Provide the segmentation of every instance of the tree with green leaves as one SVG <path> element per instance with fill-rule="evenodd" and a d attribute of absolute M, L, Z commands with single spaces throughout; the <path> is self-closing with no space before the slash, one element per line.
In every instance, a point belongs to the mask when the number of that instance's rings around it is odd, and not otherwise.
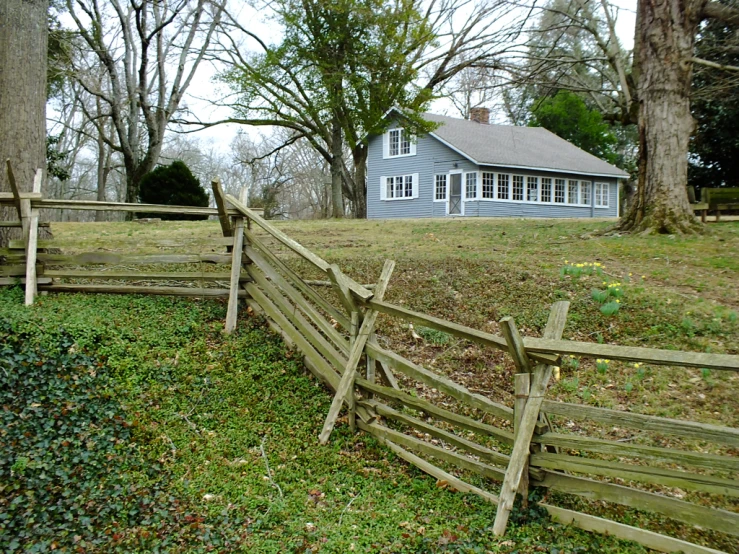
<path fill-rule="evenodd" d="M 453 17 L 466 4 L 465 0 L 447 0 L 427 5 L 418 0 L 342 0 L 335 2 L 320 0 L 280 0 L 268 3 L 283 31 L 281 43 L 272 45 L 230 18 L 223 39 L 229 41 L 222 50 L 232 68 L 224 77 L 238 98 L 229 102 L 235 113 L 228 121 L 252 125 L 272 125 L 293 131 L 285 146 L 304 137 L 320 153 L 331 167 L 332 181 L 333 216 L 344 216 L 343 198 L 347 199 L 354 217 L 366 217 L 366 184 L 367 134 L 382 133 L 389 123 L 383 117 L 391 107 L 397 107 L 408 115 L 407 126 L 417 132 L 427 132 L 433 127 L 419 116 L 437 89 L 466 67 L 490 63 L 508 43 L 503 39 L 515 33 L 515 26 L 496 30 L 489 24 L 508 9 L 508 2 L 496 1 L 476 7 L 466 19 Z M 245 36 L 260 48 L 257 53 L 245 53 L 240 50 L 238 41 Z"/>
<path fill-rule="evenodd" d="M 609 125 L 604 121 L 600 112 L 594 109 L 589 109 L 581 97 L 570 91 L 561 90 L 551 97 L 542 98 L 533 105 L 530 126 L 540 126 L 545 128 L 584 150 L 598 157 L 611 163 L 615 163 L 617 159 L 614 147 L 618 142 Z"/>

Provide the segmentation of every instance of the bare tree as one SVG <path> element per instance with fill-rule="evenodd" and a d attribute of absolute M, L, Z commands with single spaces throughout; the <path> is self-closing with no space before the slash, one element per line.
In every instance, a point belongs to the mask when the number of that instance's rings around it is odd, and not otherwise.
<path fill-rule="evenodd" d="M 499 92 L 501 80 L 497 73 L 494 69 L 484 66 L 470 66 L 461 71 L 440 88 L 438 94 L 446 98 L 450 101 L 461 117 L 469 119 L 471 109 L 475 107 L 491 107 L 499 98 Z"/>
<path fill-rule="evenodd" d="M 234 141 L 232 148 L 235 163 L 244 169 L 243 182 L 249 189 L 250 203 L 264 208 L 268 217 L 294 218 L 303 219 L 330 217 L 332 205 L 331 198 L 330 169 L 327 163 L 305 139 L 291 141 L 291 148 L 279 148 L 286 142 L 290 142 L 289 131 L 279 128 L 271 135 L 257 140 L 241 133 Z"/>
<path fill-rule="evenodd" d="M 184 95 L 208 49 L 224 8 L 225 0 L 179 0 L 171 3 L 154 0 L 66 0 L 68 10 L 76 25 L 78 32 L 105 72 L 105 82 L 88 80 L 88 67 L 78 67 L 77 78 L 86 91 L 99 99 L 115 131 L 115 140 L 106 133 L 98 133 L 103 142 L 122 155 L 126 174 L 126 202 L 137 202 L 140 179 L 155 166 L 159 157 L 167 127 L 179 108 Z M 79 57 L 79 63 L 84 64 L 87 57 Z"/>

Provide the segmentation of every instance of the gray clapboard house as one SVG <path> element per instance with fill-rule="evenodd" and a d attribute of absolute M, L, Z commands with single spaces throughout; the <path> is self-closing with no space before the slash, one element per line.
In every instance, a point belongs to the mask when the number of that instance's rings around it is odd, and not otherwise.
<path fill-rule="evenodd" d="M 629 177 L 626 172 L 582 150 L 543 128 L 489 125 L 489 109 L 477 108 L 472 111 L 470 121 L 432 114 L 424 114 L 425 119 L 441 124 L 433 132 L 416 138 L 405 132 L 400 114 L 392 111 L 387 115 L 394 120 L 386 134 L 369 137 L 367 171 L 367 218 L 410 218 L 451 216 L 584 218 L 589 217 L 616 217 L 618 213 L 618 180 Z"/>

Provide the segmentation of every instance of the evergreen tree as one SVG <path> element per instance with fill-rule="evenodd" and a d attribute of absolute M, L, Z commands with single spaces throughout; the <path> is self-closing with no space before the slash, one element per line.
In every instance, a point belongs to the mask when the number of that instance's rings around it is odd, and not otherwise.
<path fill-rule="evenodd" d="M 689 177 L 688 184 L 699 189 L 705 187 L 739 187 L 739 136 L 736 131 L 739 120 L 739 78 L 735 72 L 698 66 L 694 72 L 691 111 L 697 126 L 690 142 Z M 696 55 L 701 58 L 709 59 L 725 66 L 739 66 L 739 38 L 734 27 L 718 20 L 711 20 L 701 28 L 696 43 Z M 728 5 L 739 5 L 736 0 L 723 0 Z"/>
<path fill-rule="evenodd" d="M 540 126 L 547 129 L 582 149 L 598 157 L 611 163 L 617 163 L 617 156 L 613 149 L 617 142 L 617 137 L 613 134 L 609 125 L 603 121 L 601 113 L 596 110 L 588 108 L 582 98 L 576 94 L 565 90 L 559 90 L 555 96 L 541 99 L 535 104 L 532 110 L 532 119 L 529 126 Z"/>
<path fill-rule="evenodd" d="M 167 166 L 159 166 L 144 176 L 141 181 L 139 197 L 140 202 L 144 203 L 180 206 L 194 206 L 207 207 L 209 203 L 209 197 L 199 181 L 182 161 L 175 161 Z M 203 220 L 209 217 L 185 214 L 164 214 L 156 216 L 169 220 Z M 139 216 L 147 217 L 153 214 L 139 214 Z"/>

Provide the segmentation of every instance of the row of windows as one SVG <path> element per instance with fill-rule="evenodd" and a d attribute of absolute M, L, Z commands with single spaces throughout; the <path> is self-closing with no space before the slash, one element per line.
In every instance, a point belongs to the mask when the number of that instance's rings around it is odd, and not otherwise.
<path fill-rule="evenodd" d="M 465 195 L 465 200 L 486 199 L 508 200 L 545 203 L 554 203 L 591 206 L 591 182 L 578 180 L 505 174 L 506 173 L 481 172 L 481 187 L 478 187 L 478 172 L 464 173 Z M 609 207 L 609 183 L 595 183 L 594 197 L 596 207 Z M 437 174 L 435 178 L 434 198 L 438 201 L 443 201 L 447 199 L 447 192 L 448 174 Z"/>

